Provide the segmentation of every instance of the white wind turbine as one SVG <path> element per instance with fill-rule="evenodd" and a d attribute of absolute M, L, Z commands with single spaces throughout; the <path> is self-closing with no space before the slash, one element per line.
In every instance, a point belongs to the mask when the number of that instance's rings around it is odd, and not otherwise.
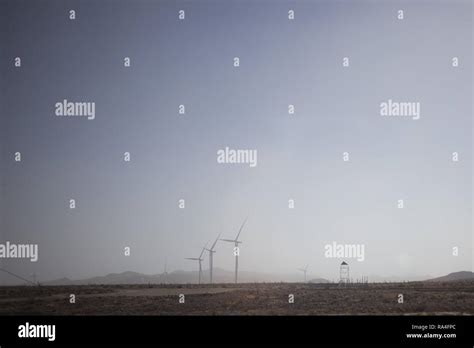
<path fill-rule="evenodd" d="M 168 275 L 167 268 L 167 259 L 165 258 L 164 266 L 164 270 L 162 274 L 160 274 L 159 278 L 160 278 L 161 283 L 166 282 L 167 279 L 166 279 Z"/>
<path fill-rule="evenodd" d="M 206 246 L 205 245 L 202 249 L 200 256 L 197 258 L 186 258 L 184 259 L 190 260 L 194 260 L 198 261 L 199 265 L 199 277 L 198 284 L 201 284 L 202 270 L 202 263 L 203 259 L 202 256 L 206 248 Z"/>
<path fill-rule="evenodd" d="M 235 261 L 235 283 L 237 283 L 238 267 L 239 247 L 238 245 L 243 242 L 238 240 L 238 239 L 243 228 L 248 218 L 248 216 L 244 221 L 240 228 L 236 237 L 234 240 L 226 239 L 220 239 L 220 240 L 228 242 L 234 243 L 235 249 L 234 247 Z"/>
<path fill-rule="evenodd" d="M 303 272 L 304 274 L 304 282 L 308 281 L 307 280 L 307 270 L 309 265 L 305 265 L 307 266 L 304 268 L 298 268 L 298 270 Z"/>
<path fill-rule="evenodd" d="M 220 234 L 219 234 L 214 242 L 210 248 L 210 249 L 205 248 L 209 253 L 209 262 L 210 270 L 209 268 L 210 276 L 210 282 L 212 285 L 213 281 L 213 254 L 216 252 L 214 248 L 215 248 L 217 241 L 219 240 Z"/>

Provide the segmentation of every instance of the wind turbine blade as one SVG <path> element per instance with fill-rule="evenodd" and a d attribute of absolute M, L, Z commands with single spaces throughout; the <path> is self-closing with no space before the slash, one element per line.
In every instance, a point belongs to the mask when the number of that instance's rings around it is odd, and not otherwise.
<path fill-rule="evenodd" d="M 236 240 L 224 239 L 219 239 L 222 241 L 230 242 L 234 243 L 235 241 Z"/>
<path fill-rule="evenodd" d="M 197 258 L 186 258 L 184 259 L 191 260 L 200 260 Z"/>
<path fill-rule="evenodd" d="M 206 249 L 207 243 L 206 244 L 202 249 L 201 253 L 199 257 L 200 260 L 203 254 Z"/>
<path fill-rule="evenodd" d="M 307 264 L 305 268 L 305 272 L 308 268 L 309 264 Z"/>
<path fill-rule="evenodd" d="M 248 217 L 246 217 L 246 218 L 241 226 L 237 235 L 235 239 L 237 241 L 243 228 L 247 221 Z"/>
<path fill-rule="evenodd" d="M 214 250 L 214 248 L 216 244 L 219 239 L 221 234 L 219 232 L 219 234 L 216 239 L 212 245 L 210 249 L 213 250 Z"/>

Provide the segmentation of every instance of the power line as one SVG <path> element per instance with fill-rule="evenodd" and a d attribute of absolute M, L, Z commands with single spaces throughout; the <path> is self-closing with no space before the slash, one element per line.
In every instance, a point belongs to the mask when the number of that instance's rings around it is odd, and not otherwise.
<path fill-rule="evenodd" d="M 38 283 L 34 282 L 31 281 L 27 279 L 13 273 L 9 271 L 2 268 L 0 268 L 0 271 L 2 271 L 7 273 L 17 278 L 32 284 L 34 285 L 38 285 Z"/>

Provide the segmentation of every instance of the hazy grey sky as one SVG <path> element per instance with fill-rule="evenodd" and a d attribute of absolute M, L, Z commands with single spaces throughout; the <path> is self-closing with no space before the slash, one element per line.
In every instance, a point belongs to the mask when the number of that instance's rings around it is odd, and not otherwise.
<path fill-rule="evenodd" d="M 221 232 L 224 238 L 233 238 L 246 215 L 250 216 L 242 235 L 240 269 L 288 274 L 310 263 L 309 277 L 337 278 L 340 259 L 324 258 L 324 244 L 333 242 L 365 245 L 365 262 L 350 261 L 352 274 L 407 277 L 444 274 L 472 268 L 472 3 L 468 1 L 120 1 L 2 1 L 0 6 L 1 102 L 1 209 L 0 242 L 39 243 L 39 262 L 0 260 L 2 266 L 26 276 L 36 271 L 40 279 L 80 278 L 130 270 L 148 273 L 161 273 L 165 257 L 170 269 L 195 270 L 196 264 L 183 258 L 197 257 L 203 244 Z M 55 117 L 55 103 L 62 100 L 96 102 L 96 119 Z M 381 117 L 379 105 L 388 99 L 421 103 L 421 119 Z M 235 149 L 258 149 L 258 166 L 217 164 L 215 152 L 228 146 Z M 233 270 L 232 245 L 220 243 L 214 261 L 215 266 Z M 178 116 L 178 104 L 186 105 L 186 115 Z M 76 20 L 68 20 L 68 10 L 76 9 Z M 178 10 L 186 10 L 186 20 L 178 21 Z M 131 57 L 131 68 L 123 67 L 123 57 Z M 14 163 L 14 152 L 22 152 L 22 162 Z M 123 152 L 131 152 L 131 163 L 123 162 Z M 75 211 L 68 208 L 71 197 L 78 201 Z M 14 57 L 21 57 L 22 68 L 14 68 Z M 288 115 L 288 104 L 295 104 L 296 115 Z M 342 58 L 350 57 L 350 68 L 342 67 Z M 186 209 L 178 209 L 178 199 L 186 199 Z M 123 256 L 123 247 L 131 246 L 131 257 Z M 460 67 L 452 68 L 452 57 L 459 57 Z M 295 10 L 295 21 L 288 20 L 288 9 Z M 398 9 L 404 9 L 405 20 L 397 20 Z M 233 57 L 240 57 L 240 68 L 233 68 Z M 350 162 L 341 160 L 344 151 L 350 152 Z M 459 256 L 451 256 L 454 245 L 460 247 Z M 459 162 L 451 161 L 452 152 L 459 152 Z M 399 198 L 405 201 L 405 209 L 396 208 Z M 288 199 L 295 199 L 295 209 L 288 209 Z"/>

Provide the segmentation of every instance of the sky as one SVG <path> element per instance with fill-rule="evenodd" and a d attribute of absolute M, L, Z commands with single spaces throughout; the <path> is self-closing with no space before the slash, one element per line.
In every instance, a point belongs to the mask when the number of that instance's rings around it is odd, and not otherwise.
<path fill-rule="evenodd" d="M 297 273 L 297 269 L 309 263 L 308 276 L 338 279 L 341 259 L 324 257 L 325 244 L 331 243 L 365 245 L 365 261 L 348 260 L 353 278 L 374 275 L 396 279 L 425 278 L 473 268 L 472 65 L 472 3 L 468 1 L 294 1 L 241 0 L 159 1 L 24 1 L 1 0 L 0 7 L 0 153 L 0 243 L 34 243 L 39 245 L 39 261 L 0 259 L 0 266 L 28 278 L 35 272 L 40 281 L 66 277 L 76 279 L 132 270 L 149 274 L 161 273 L 166 259 L 168 270 L 195 270 L 197 265 L 185 257 L 198 257 L 202 246 L 222 232 L 222 238 L 234 238 L 245 217 L 249 219 L 241 234 L 239 269 L 267 273 Z M 421 119 L 380 116 L 380 103 L 390 100 L 421 103 Z M 55 103 L 65 100 L 96 103 L 95 119 L 55 116 Z M 216 163 L 216 152 L 225 148 L 258 150 L 258 165 Z M 231 243 L 218 242 L 213 265 L 232 271 L 234 262 Z M 3 285 L 13 281 L 10 276 L 0 274 Z M 186 106 L 186 115 L 177 114 L 180 103 Z M 131 152 L 131 162 L 123 162 L 124 152 Z M 17 150 L 22 153 L 22 162 L 13 161 Z M 69 9 L 76 10 L 76 20 L 69 20 Z M 14 57 L 21 57 L 21 68 L 14 67 Z M 295 115 L 288 115 L 288 104 L 295 105 Z M 295 20 L 288 20 L 288 10 L 295 10 Z M 350 67 L 342 67 L 343 57 L 349 57 Z M 459 67 L 452 67 L 452 57 L 459 57 Z M 452 152 L 459 152 L 459 162 L 452 162 Z M 69 209 L 69 199 L 76 199 L 76 209 Z M 178 199 L 185 199 L 185 209 L 178 209 Z M 185 10 L 185 20 L 177 20 L 180 9 Z M 124 67 L 124 57 L 131 58 L 131 67 Z M 396 19 L 399 10 L 404 9 L 404 20 Z M 295 201 L 295 209 L 288 209 L 288 199 Z M 124 247 L 131 247 L 131 256 L 124 256 Z M 234 56 L 240 59 L 240 67 L 233 67 Z M 348 152 L 351 160 L 343 162 L 343 152 Z M 397 208 L 399 198 L 404 200 L 404 209 Z M 453 256 L 452 248 L 459 247 L 459 256 Z"/>

